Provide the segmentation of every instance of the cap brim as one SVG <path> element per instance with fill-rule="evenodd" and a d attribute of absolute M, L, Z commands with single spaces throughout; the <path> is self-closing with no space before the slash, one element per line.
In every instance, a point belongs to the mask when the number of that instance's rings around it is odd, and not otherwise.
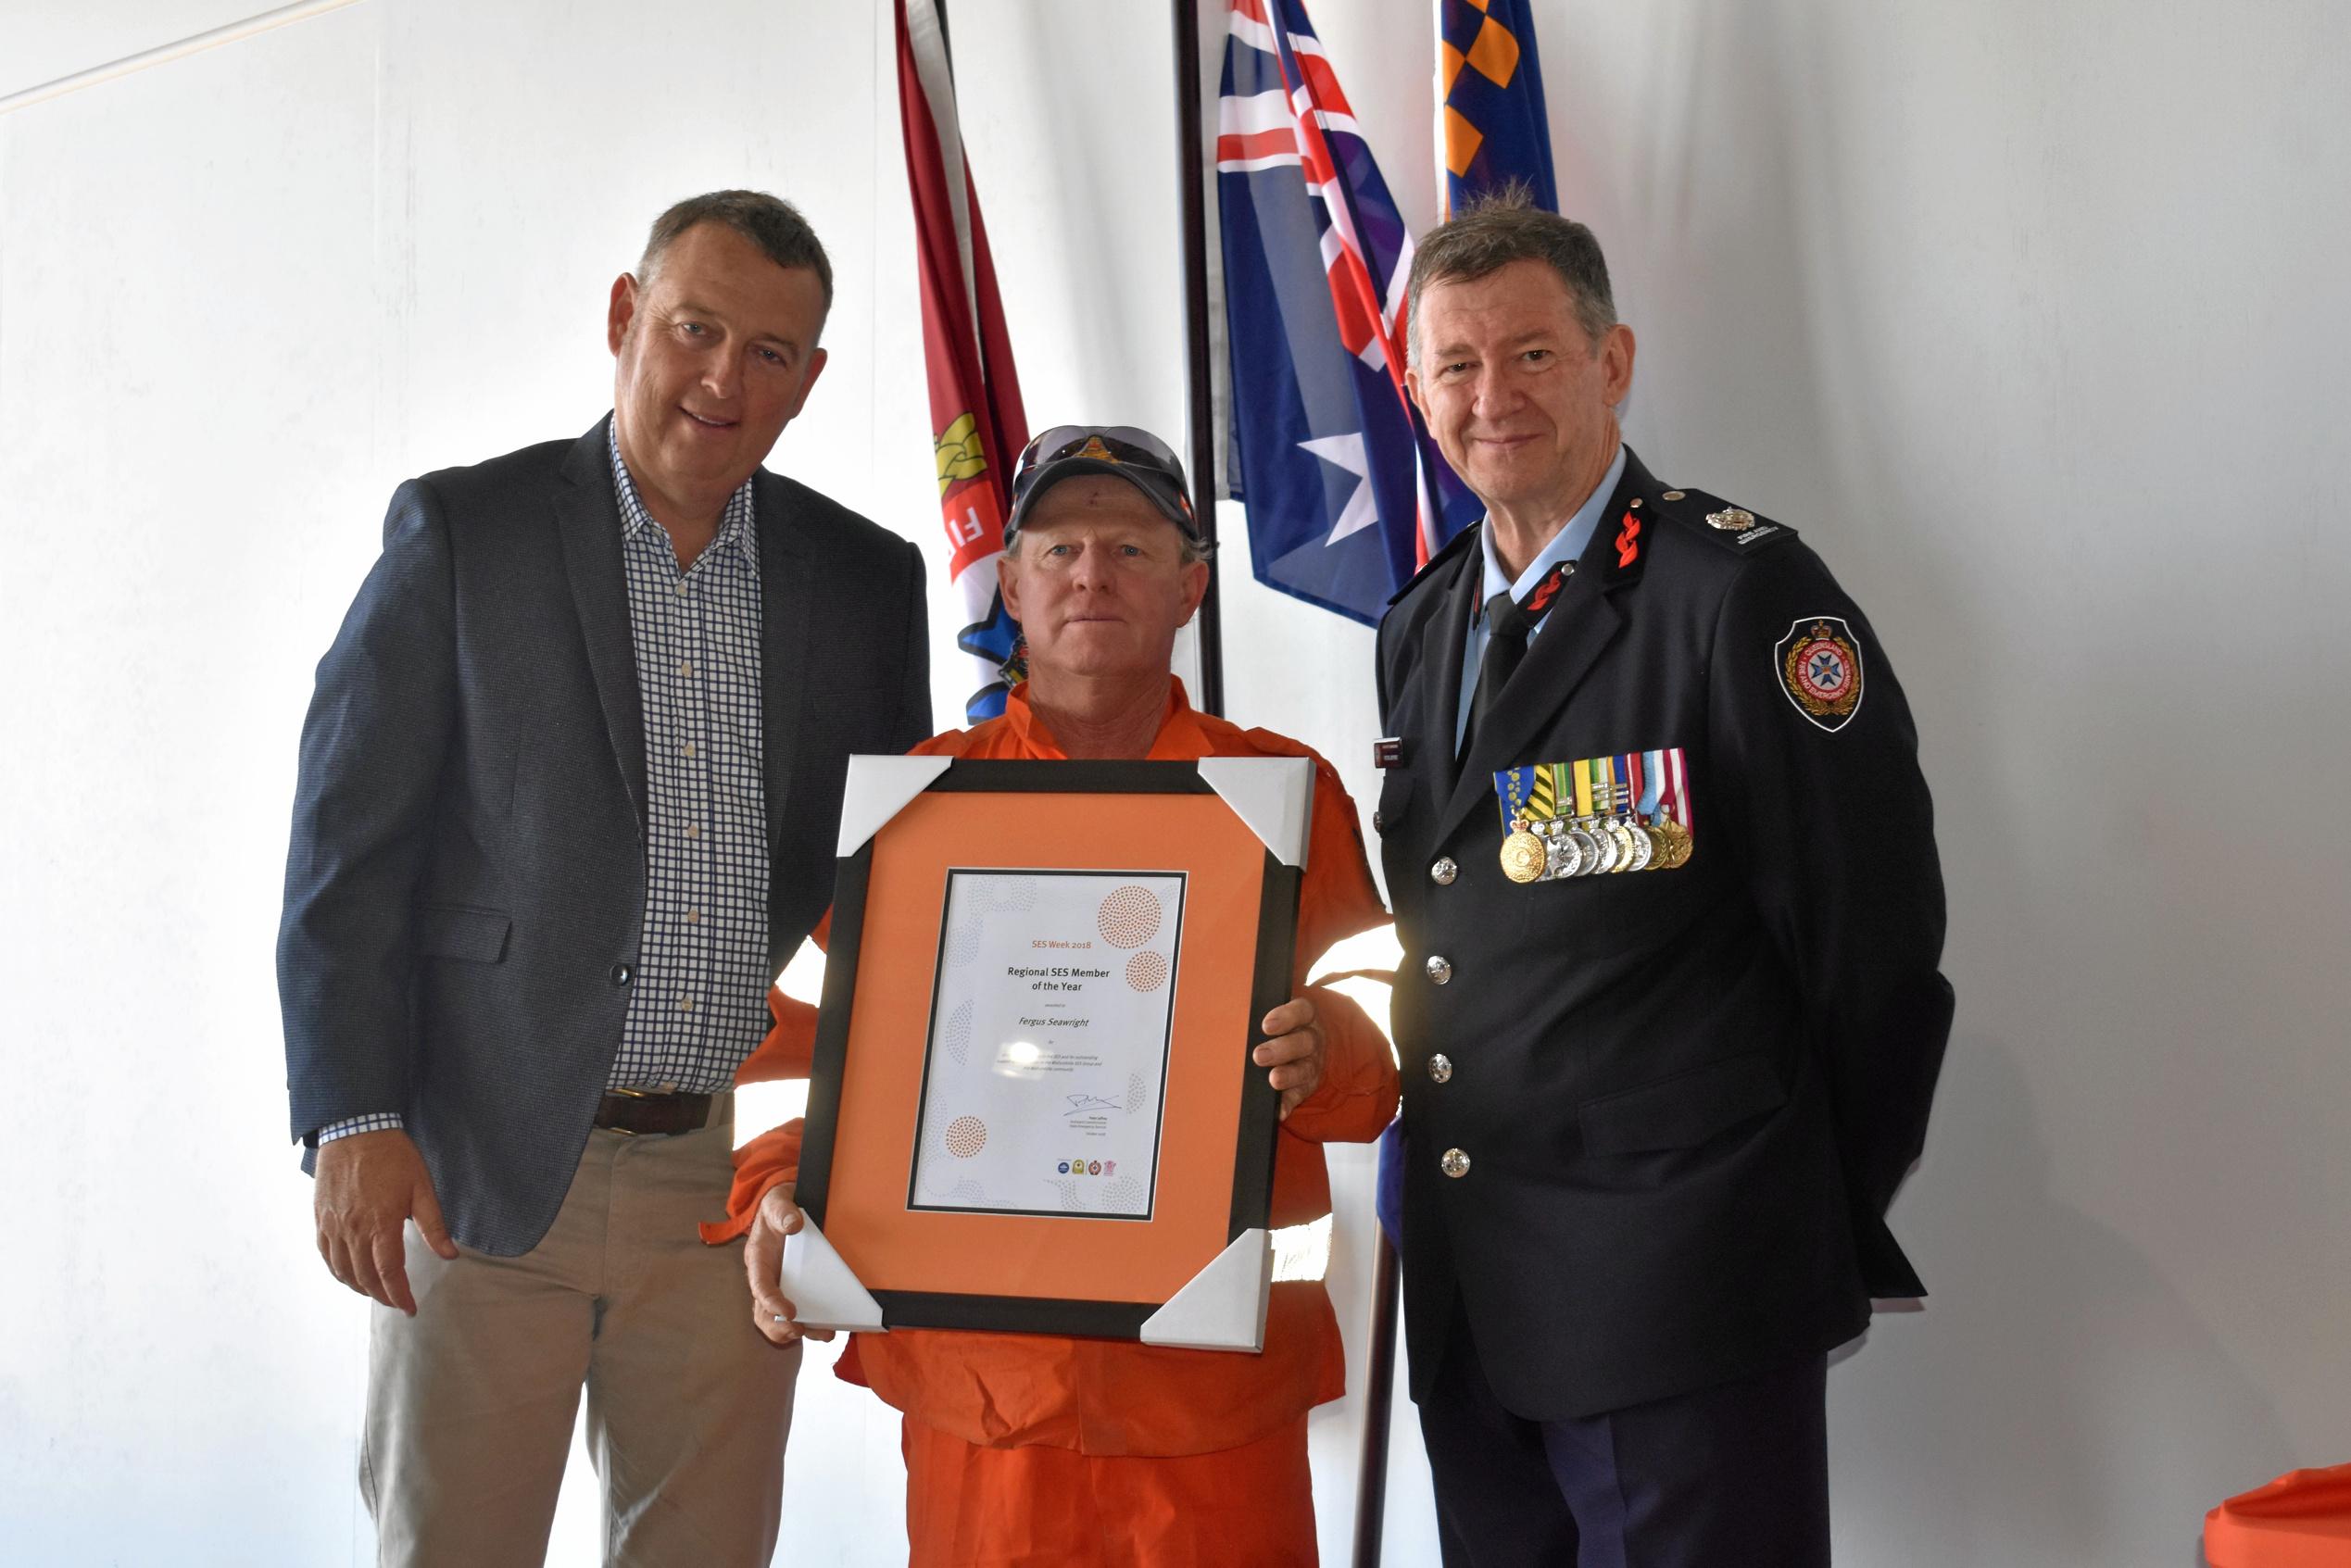
<path fill-rule="evenodd" d="M 1133 465 L 1078 456 L 1056 459 L 1038 470 L 1030 485 L 1014 508 L 1006 531 L 1011 533 L 1023 527 L 1043 495 L 1065 479 L 1092 474 L 1113 475 L 1125 481 L 1150 501 L 1155 509 L 1188 537 L 1200 538 L 1195 519 L 1172 498 L 1154 488 Z"/>

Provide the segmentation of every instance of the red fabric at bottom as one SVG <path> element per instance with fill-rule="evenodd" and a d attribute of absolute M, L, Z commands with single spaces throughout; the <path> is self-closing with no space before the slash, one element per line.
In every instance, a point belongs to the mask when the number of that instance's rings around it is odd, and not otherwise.
<path fill-rule="evenodd" d="M 983 1448 L 910 1418 L 903 1422 L 911 1568 L 1314 1568 L 1318 1562 L 1303 1415 L 1270 1436 L 1242 1447 L 1193 1455 L 1156 1457 L 1090 1456 L 1058 1447 Z"/>
<path fill-rule="evenodd" d="M 2231 1499 L 2206 1514 L 2204 1553 L 2214 1568 L 2342 1568 L 2351 1562 L 2351 1464 L 2291 1472 L 2262 1487 Z"/>

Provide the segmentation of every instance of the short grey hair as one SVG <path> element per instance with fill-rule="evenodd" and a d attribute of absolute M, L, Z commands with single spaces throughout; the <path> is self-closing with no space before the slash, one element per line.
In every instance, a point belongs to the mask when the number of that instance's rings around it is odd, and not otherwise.
<path fill-rule="evenodd" d="M 1567 288 L 1581 326 L 1593 347 L 1617 320 L 1607 269 L 1599 243 L 1588 225 L 1538 207 L 1525 183 L 1513 182 L 1473 202 L 1461 213 L 1431 231 L 1418 245 L 1408 282 L 1408 364 L 1416 370 L 1420 363 L 1420 306 L 1424 291 L 1432 284 L 1481 280 L 1517 261 L 1536 260 L 1551 267 Z"/>
<path fill-rule="evenodd" d="M 765 193 L 747 190 L 724 190 L 690 197 L 674 204 L 655 220 L 637 267 L 639 284 L 649 283 L 667 250 L 688 231 L 704 223 L 720 223 L 752 243 L 778 268 L 813 271 L 820 283 L 824 309 L 828 316 L 833 300 L 833 276 L 828 256 L 803 215 L 789 202 Z"/>

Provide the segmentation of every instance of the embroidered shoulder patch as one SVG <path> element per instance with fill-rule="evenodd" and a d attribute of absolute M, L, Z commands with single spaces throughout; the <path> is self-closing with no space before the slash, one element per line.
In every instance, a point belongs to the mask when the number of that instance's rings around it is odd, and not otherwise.
<path fill-rule="evenodd" d="M 1778 671 L 1784 691 L 1800 712 L 1823 730 L 1833 733 L 1847 725 L 1858 710 L 1864 693 L 1863 665 L 1857 638 L 1841 617 L 1799 617 L 1774 649 Z"/>

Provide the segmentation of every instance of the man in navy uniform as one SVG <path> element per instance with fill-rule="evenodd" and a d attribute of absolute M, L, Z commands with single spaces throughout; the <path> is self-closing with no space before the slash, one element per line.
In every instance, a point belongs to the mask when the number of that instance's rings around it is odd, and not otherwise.
<path fill-rule="evenodd" d="M 1953 1006 L 1938 965 L 1944 926 L 1942 885 L 1910 714 L 1873 627 L 1790 526 L 1654 479 L 1620 440 L 1616 411 L 1632 381 L 1634 334 L 1616 320 L 1603 258 L 1586 227 L 1506 197 L 1469 210 L 1426 238 L 1410 278 L 1411 389 L 1444 454 L 1488 510 L 1397 596 L 1378 634 L 1384 864 L 1404 951 L 1393 1008 L 1405 1093 L 1404 1279 L 1410 1359 L 1451 1565 L 1782 1565 L 1829 1562 L 1824 1390 L 1827 1352 L 1866 1328 L 1872 1297 L 1924 1294 L 1883 1218 L 1922 1141 Z"/>

